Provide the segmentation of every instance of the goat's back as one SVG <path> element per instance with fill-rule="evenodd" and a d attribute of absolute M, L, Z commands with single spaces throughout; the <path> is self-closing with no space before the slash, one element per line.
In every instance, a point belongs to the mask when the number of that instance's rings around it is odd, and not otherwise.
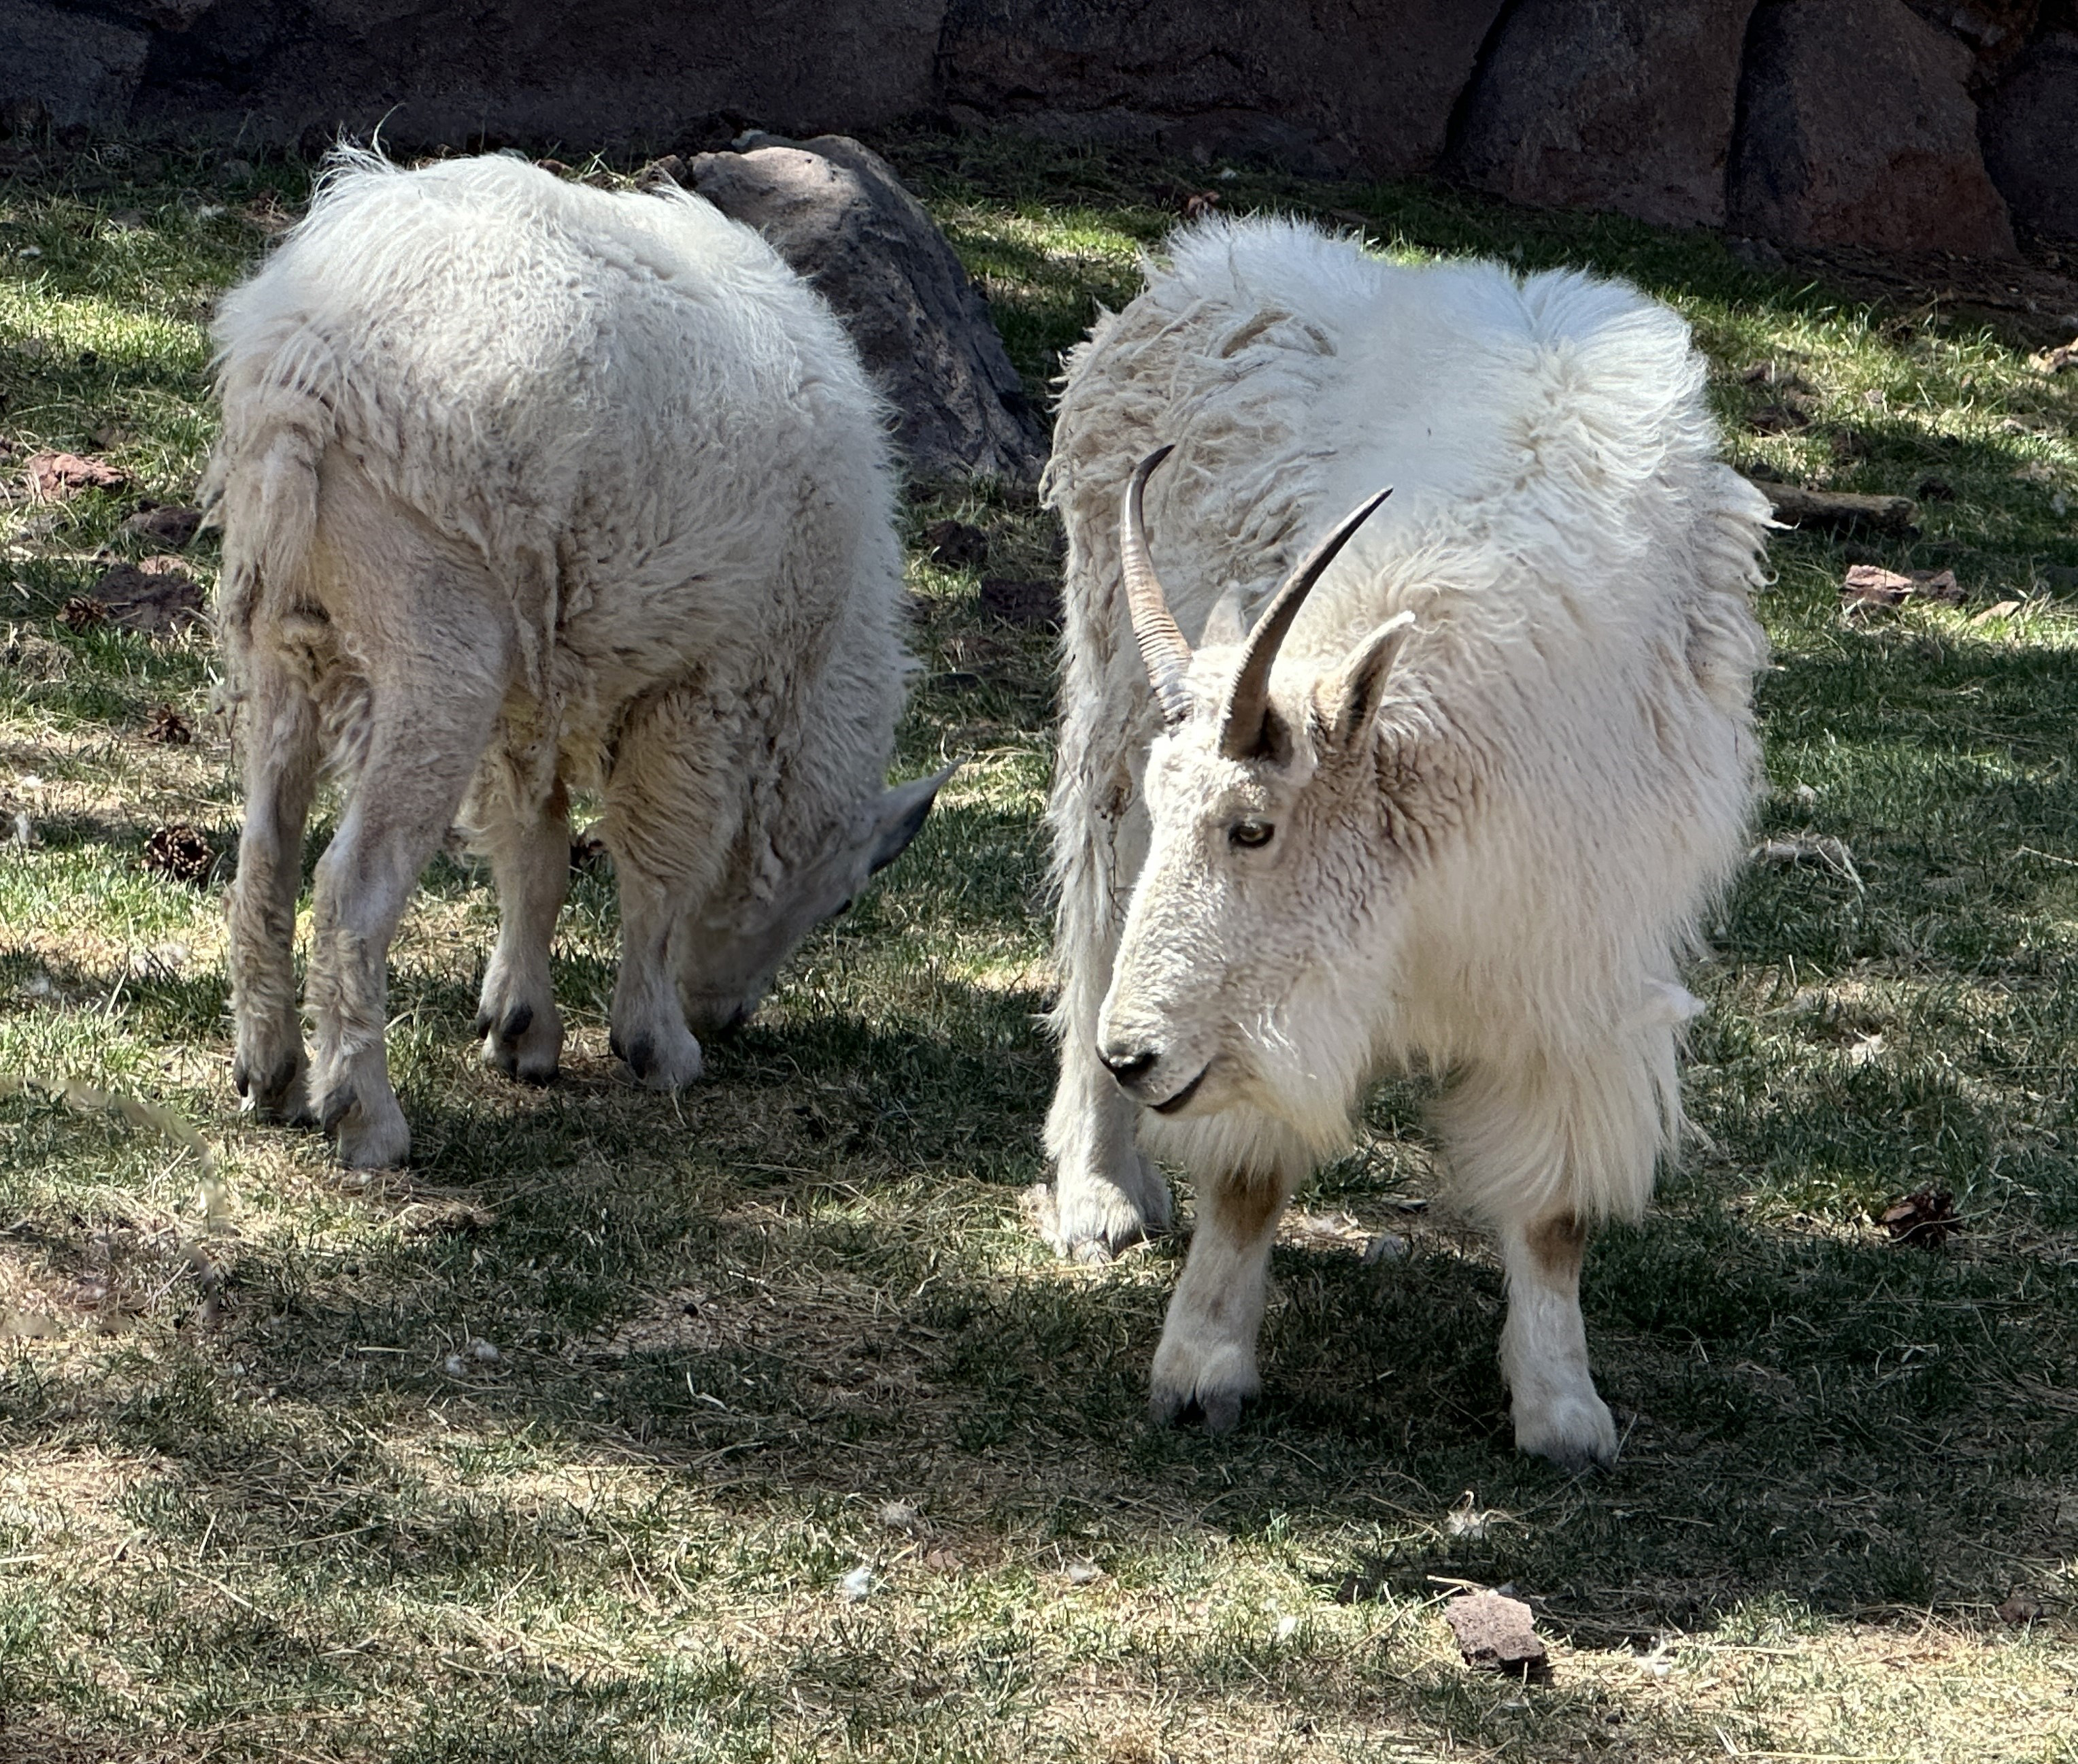
<path fill-rule="evenodd" d="M 287 437 L 289 464 L 312 470 L 324 447 L 336 448 L 378 489 L 481 557 L 494 575 L 524 575 L 557 554 L 565 616 L 607 588 L 623 592 L 699 576 L 722 591 L 733 575 L 758 581 L 790 513 L 819 497 L 857 507 L 862 543 L 892 515 L 892 477 L 881 403 L 829 310 L 761 238 L 687 192 L 604 193 L 501 155 L 401 170 L 371 155 L 335 161 L 306 219 L 256 275 L 224 299 L 215 327 L 225 428 L 215 478 L 227 490 Z"/>

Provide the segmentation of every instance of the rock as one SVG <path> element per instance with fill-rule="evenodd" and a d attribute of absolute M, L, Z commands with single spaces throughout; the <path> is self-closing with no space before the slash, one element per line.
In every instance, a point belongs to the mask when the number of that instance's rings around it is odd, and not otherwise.
<path fill-rule="evenodd" d="M 2017 249 L 2004 203 L 1985 170 L 1968 86 L 1972 58 L 1962 42 L 1929 26 L 1900 0 L 1828 0 L 1820 6 L 1765 0 L 1752 21 L 1741 87 L 1741 127 L 1734 144 L 1728 192 L 1728 223 L 1737 231 L 1796 245 L 1852 245 L 1900 253 L 1942 249 L 1967 257 L 2011 257 Z"/>
<path fill-rule="evenodd" d="M 1169 151 L 1216 157 L 1269 157 L 1308 170 L 1353 164 L 1385 174 L 1429 171 L 1442 155 L 1453 104 L 1469 78 L 1502 0 L 1414 0 L 1386 6 L 1368 0 L 1321 0 L 1303 7 L 1249 0 L 1212 6 L 1199 0 L 1147 0 L 1136 5 L 1078 3 L 1074 0 L 952 0 L 946 11 L 939 64 L 945 98 L 973 111 L 1016 121 L 1045 113 L 1057 134 L 1070 117 L 1099 132 L 1115 116 L 1136 139 L 1153 118 L 1159 144 Z"/>
<path fill-rule="evenodd" d="M 2061 240 L 2078 240 L 2078 33 L 2060 32 L 2049 35 L 2024 51 L 1986 107 L 1983 132 L 1987 168 L 2017 224 L 2030 232 Z"/>
<path fill-rule="evenodd" d="M 1721 226 L 1725 219 L 1725 173 L 1731 148 L 1742 40 L 1755 0 L 1526 0 L 1508 14 L 1463 102 L 1463 119 L 1446 169 L 1473 186 L 1527 205 L 1611 209 L 1666 224 Z"/>
<path fill-rule="evenodd" d="M 115 131 L 123 127 L 144 73 L 152 42 L 146 32 L 35 0 L 0 0 L 0 113 L 26 107 L 42 109 L 53 125 Z"/>
<path fill-rule="evenodd" d="M 1445 1606 L 1442 1617 L 1455 1637 L 1466 1664 L 1476 1670 L 1488 1670 L 1537 1682 L 1549 1682 L 1551 1671 L 1546 1649 L 1534 1632 L 1533 1612 L 1525 1603 L 1493 1592 L 1481 1592 L 1452 1598 Z"/>
<path fill-rule="evenodd" d="M 943 0 L 729 0 L 692 7 L 618 0 L 541 4 L 526 0 L 100 0 L 77 11 L 31 0 L 0 0 L 0 92 L 15 88 L 85 122 L 123 121 L 98 109 L 125 97 L 131 132 L 157 137 L 236 139 L 239 147 L 328 144 L 340 129 L 365 139 L 378 124 L 393 149 L 559 141 L 604 148 L 725 138 L 749 119 L 797 132 L 878 126 L 931 107 Z M 121 26 L 88 14 L 127 15 Z"/>
<path fill-rule="evenodd" d="M 770 138 L 752 136 L 749 152 L 700 154 L 687 167 L 693 186 L 727 214 L 756 227 L 828 299 L 899 416 L 897 433 L 912 470 L 924 477 L 987 474 L 1020 481 L 1035 479 L 1045 458 L 1045 437 L 980 297 L 928 215 L 878 156 L 844 136 L 823 136 L 803 144 L 760 144 Z"/>

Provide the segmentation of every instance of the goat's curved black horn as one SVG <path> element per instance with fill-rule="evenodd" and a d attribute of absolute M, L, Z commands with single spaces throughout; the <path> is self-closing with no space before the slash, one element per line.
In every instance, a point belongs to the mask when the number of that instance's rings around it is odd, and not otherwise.
<path fill-rule="evenodd" d="M 1132 474 L 1124 499 L 1120 533 L 1121 570 L 1132 625 L 1147 673 L 1166 722 L 1173 725 L 1187 716 L 1191 701 L 1183 683 L 1192 653 L 1168 608 L 1166 596 L 1154 567 L 1144 525 L 1142 504 L 1146 480 L 1174 449 L 1166 445 L 1142 459 Z"/>
<path fill-rule="evenodd" d="M 1390 486 L 1373 495 L 1343 519 L 1309 554 L 1281 585 L 1251 633 L 1228 701 L 1221 741 L 1221 752 L 1229 759 L 1247 759 L 1260 754 L 1266 726 L 1271 671 L 1279 650 L 1308 593 L 1357 530 L 1392 493 Z"/>

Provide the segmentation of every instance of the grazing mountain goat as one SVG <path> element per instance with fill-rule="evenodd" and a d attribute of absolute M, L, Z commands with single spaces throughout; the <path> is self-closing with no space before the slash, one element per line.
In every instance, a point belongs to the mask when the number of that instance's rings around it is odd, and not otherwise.
<path fill-rule="evenodd" d="M 693 1023 L 723 1026 L 750 1011 L 797 941 L 899 852 L 920 826 L 941 778 L 883 789 L 908 664 L 898 637 L 901 564 L 883 409 L 828 308 L 757 236 L 685 192 L 607 194 L 505 157 L 456 161 L 406 173 L 365 154 L 334 161 L 309 215 L 258 273 L 225 299 L 215 329 L 224 428 L 210 486 L 226 533 L 217 623 L 240 717 L 247 813 L 229 920 L 237 1088 L 265 1114 L 319 1119 L 349 1165 L 398 1162 L 410 1143 L 384 1061 L 386 955 L 420 869 L 456 817 L 490 860 L 501 915 L 478 1018 L 486 1061 L 528 1081 L 553 1076 L 562 1044 L 548 955 L 569 872 L 568 791 L 597 787 L 619 882 L 623 947 L 611 1013 L 612 1048 L 653 1089 L 686 1084 L 702 1069 Z M 320 764 L 329 759 L 349 780 L 338 829 L 318 866 L 307 990 L 316 1053 L 307 1077 L 290 959 L 303 830 Z"/>
<path fill-rule="evenodd" d="M 1698 1006 L 1677 980 L 1677 960 L 1738 857 L 1757 771 L 1748 691 L 1764 644 L 1750 611 L 1768 505 L 1717 458 L 1700 362 L 1678 316 L 1621 284 L 1478 265 L 1396 266 L 1299 224 L 1254 220 L 1184 231 L 1138 299 L 1101 321 L 1069 364 L 1049 488 L 1069 531 L 1064 719 L 1051 811 L 1059 885 L 1062 1069 L 1046 1134 L 1058 1173 L 1049 1231 L 1060 1252 L 1100 1257 L 1168 1222 L 1169 1193 L 1146 1153 L 1175 1158 L 1195 1178 L 1197 1230 L 1152 1369 L 1152 1411 L 1164 1421 L 1193 1406 L 1220 1429 L 1260 1387 L 1254 1361 L 1270 1246 L 1287 1198 L 1315 1162 L 1342 1149 L 1374 1076 L 1413 1064 L 1446 1081 L 1434 1125 L 1461 1195 L 1499 1233 L 1511 1299 L 1500 1348 L 1519 1446 L 1569 1465 L 1613 1458 L 1617 1434 L 1590 1377 L 1577 1287 L 1588 1227 L 1605 1216 L 1636 1217 L 1679 1128 L 1678 1026 Z"/>

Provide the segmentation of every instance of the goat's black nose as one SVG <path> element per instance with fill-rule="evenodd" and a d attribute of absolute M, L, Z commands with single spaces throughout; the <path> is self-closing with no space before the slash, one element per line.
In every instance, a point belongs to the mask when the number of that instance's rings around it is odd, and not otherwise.
<path fill-rule="evenodd" d="M 1143 1050 L 1127 1054 L 1100 1051 L 1100 1060 L 1121 1085 L 1131 1088 L 1151 1071 L 1160 1058 L 1157 1051 Z"/>

